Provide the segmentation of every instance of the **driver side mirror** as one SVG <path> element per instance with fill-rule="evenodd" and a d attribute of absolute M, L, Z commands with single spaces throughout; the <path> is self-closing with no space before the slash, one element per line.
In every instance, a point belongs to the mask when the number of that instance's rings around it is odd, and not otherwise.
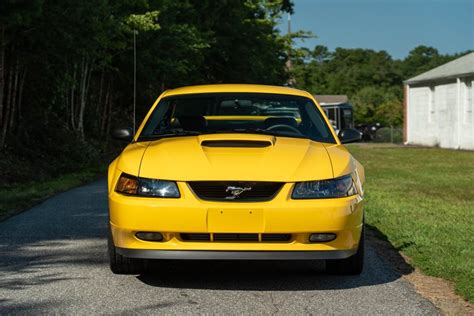
<path fill-rule="evenodd" d="M 344 129 L 339 132 L 338 136 L 342 144 L 349 143 L 358 142 L 362 140 L 362 138 L 363 134 L 359 131 L 353 128 L 346 128 L 348 129 Z"/>
<path fill-rule="evenodd" d="M 114 129 L 111 136 L 115 139 L 118 140 L 131 142 L 132 141 L 134 136 L 133 134 L 133 130 L 130 128 L 116 128 L 118 129 Z"/>

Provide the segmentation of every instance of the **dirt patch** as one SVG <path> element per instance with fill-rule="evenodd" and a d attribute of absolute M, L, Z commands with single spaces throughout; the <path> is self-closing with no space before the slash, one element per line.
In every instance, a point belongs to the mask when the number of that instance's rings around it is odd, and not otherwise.
<path fill-rule="evenodd" d="M 455 293 L 453 284 L 446 280 L 439 278 L 425 275 L 415 268 L 410 265 L 410 258 L 397 251 L 379 232 L 372 229 L 367 229 L 367 236 L 371 244 L 375 246 L 377 254 L 392 264 L 394 268 L 402 277 L 413 285 L 418 293 L 429 300 L 445 315 L 474 315 L 474 305 L 466 301 Z"/>

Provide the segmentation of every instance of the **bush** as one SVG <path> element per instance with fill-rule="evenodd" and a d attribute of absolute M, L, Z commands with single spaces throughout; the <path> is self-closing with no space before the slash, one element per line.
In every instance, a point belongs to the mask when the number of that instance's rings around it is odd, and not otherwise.
<path fill-rule="evenodd" d="M 384 143 L 402 143 L 403 141 L 403 132 L 402 128 L 392 127 L 384 127 L 376 131 L 375 137 L 373 141 L 375 142 Z"/>
<path fill-rule="evenodd" d="M 83 142 L 74 132 L 64 128 L 52 129 L 41 129 L 41 127 L 31 127 L 28 131 L 27 135 L 17 135 L 18 139 L 12 142 L 12 146 L 0 153 L 0 175 L 3 180 L 0 188 L 28 182 L 49 180 L 68 173 L 72 173 L 105 165 L 115 156 L 120 148 L 115 148 L 117 144 L 111 143 L 106 146 L 98 140 L 89 139 Z"/>

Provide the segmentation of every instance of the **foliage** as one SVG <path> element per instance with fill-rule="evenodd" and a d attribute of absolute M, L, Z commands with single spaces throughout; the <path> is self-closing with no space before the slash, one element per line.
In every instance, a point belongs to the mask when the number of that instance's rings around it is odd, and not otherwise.
<path fill-rule="evenodd" d="M 365 167 L 367 180 L 365 188 L 366 196 L 366 222 L 381 231 L 396 248 L 411 258 L 411 262 L 426 274 L 443 278 L 453 281 L 457 292 L 469 301 L 474 303 L 474 238 L 471 232 L 474 225 L 474 196 L 472 192 L 472 183 L 474 183 L 474 153 L 470 152 L 433 148 L 410 148 L 381 145 L 350 145 L 349 150 Z"/>
<path fill-rule="evenodd" d="M 376 131 L 374 140 L 372 141 L 379 143 L 385 143 L 402 144 L 403 140 L 403 129 L 401 128 L 389 127 L 383 127 Z"/>
<path fill-rule="evenodd" d="M 458 57 L 464 53 L 449 55 L 442 55 L 433 47 L 419 46 L 412 50 L 404 60 L 394 60 L 386 51 L 376 51 L 368 49 L 351 49 L 337 48 L 331 52 L 326 46 L 318 45 L 312 50 L 305 48 L 297 48 L 291 53 L 292 61 L 292 76 L 295 86 L 309 91 L 315 94 L 347 94 L 355 107 L 355 123 L 372 123 L 377 122 L 389 126 L 399 126 L 403 123 L 402 88 L 404 80 L 438 66 Z"/>
<path fill-rule="evenodd" d="M 151 11 L 143 14 L 132 14 L 127 17 L 124 22 L 129 31 L 156 31 L 161 28 L 157 22 L 159 11 Z"/>
<path fill-rule="evenodd" d="M 395 92 L 380 88 L 379 88 L 372 85 L 364 87 L 355 93 L 351 99 L 355 107 L 355 118 L 356 122 L 363 122 L 368 119 L 372 121 L 379 122 L 384 125 L 389 126 L 400 126 L 403 122 L 403 109 L 402 102 Z"/>
<path fill-rule="evenodd" d="M 137 103 L 138 121 L 156 98 L 163 90 L 184 85 L 229 82 L 279 84 L 285 83 L 288 77 L 285 66 L 289 39 L 280 35 L 276 25 L 283 12 L 291 12 L 294 6 L 290 0 L 255 0 L 233 1 L 193 0 L 122 0 L 114 1 L 104 0 L 86 1 L 64 0 L 6 0 L 0 2 L 0 151 L 7 155 L 27 155 L 42 172 L 51 175 L 70 170 L 76 170 L 88 163 L 93 163 L 105 148 L 111 144 L 108 138 L 112 125 L 132 125 L 133 75 L 133 34 L 136 34 L 137 56 Z M 0 174 L 15 179 L 15 171 L 2 169 Z M 41 161 L 53 162 L 50 167 Z"/>

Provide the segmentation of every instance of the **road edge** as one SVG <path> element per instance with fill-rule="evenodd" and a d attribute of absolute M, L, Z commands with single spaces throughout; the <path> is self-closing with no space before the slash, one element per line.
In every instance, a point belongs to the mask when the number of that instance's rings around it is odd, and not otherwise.
<path fill-rule="evenodd" d="M 429 276 L 422 273 L 418 268 L 413 266 L 409 257 L 398 251 L 384 238 L 380 232 L 373 228 L 367 227 L 367 236 L 378 255 L 387 262 L 389 262 L 394 270 L 401 275 L 401 278 L 412 284 L 417 293 L 429 301 L 444 315 L 474 315 L 474 305 L 464 299 L 459 295 L 455 293 L 454 286 L 452 282 L 441 278 Z"/>
<path fill-rule="evenodd" d="M 102 172 L 98 172 L 98 173 L 86 178 L 78 180 L 79 181 L 69 186 L 66 186 L 45 194 L 39 198 L 33 198 L 28 201 L 26 206 L 16 209 L 14 209 L 0 213 L 0 223 L 5 221 L 24 212 L 28 211 L 37 206 L 41 204 L 45 201 L 57 195 L 74 189 L 83 186 L 100 180 L 105 178 L 105 176 Z"/>

